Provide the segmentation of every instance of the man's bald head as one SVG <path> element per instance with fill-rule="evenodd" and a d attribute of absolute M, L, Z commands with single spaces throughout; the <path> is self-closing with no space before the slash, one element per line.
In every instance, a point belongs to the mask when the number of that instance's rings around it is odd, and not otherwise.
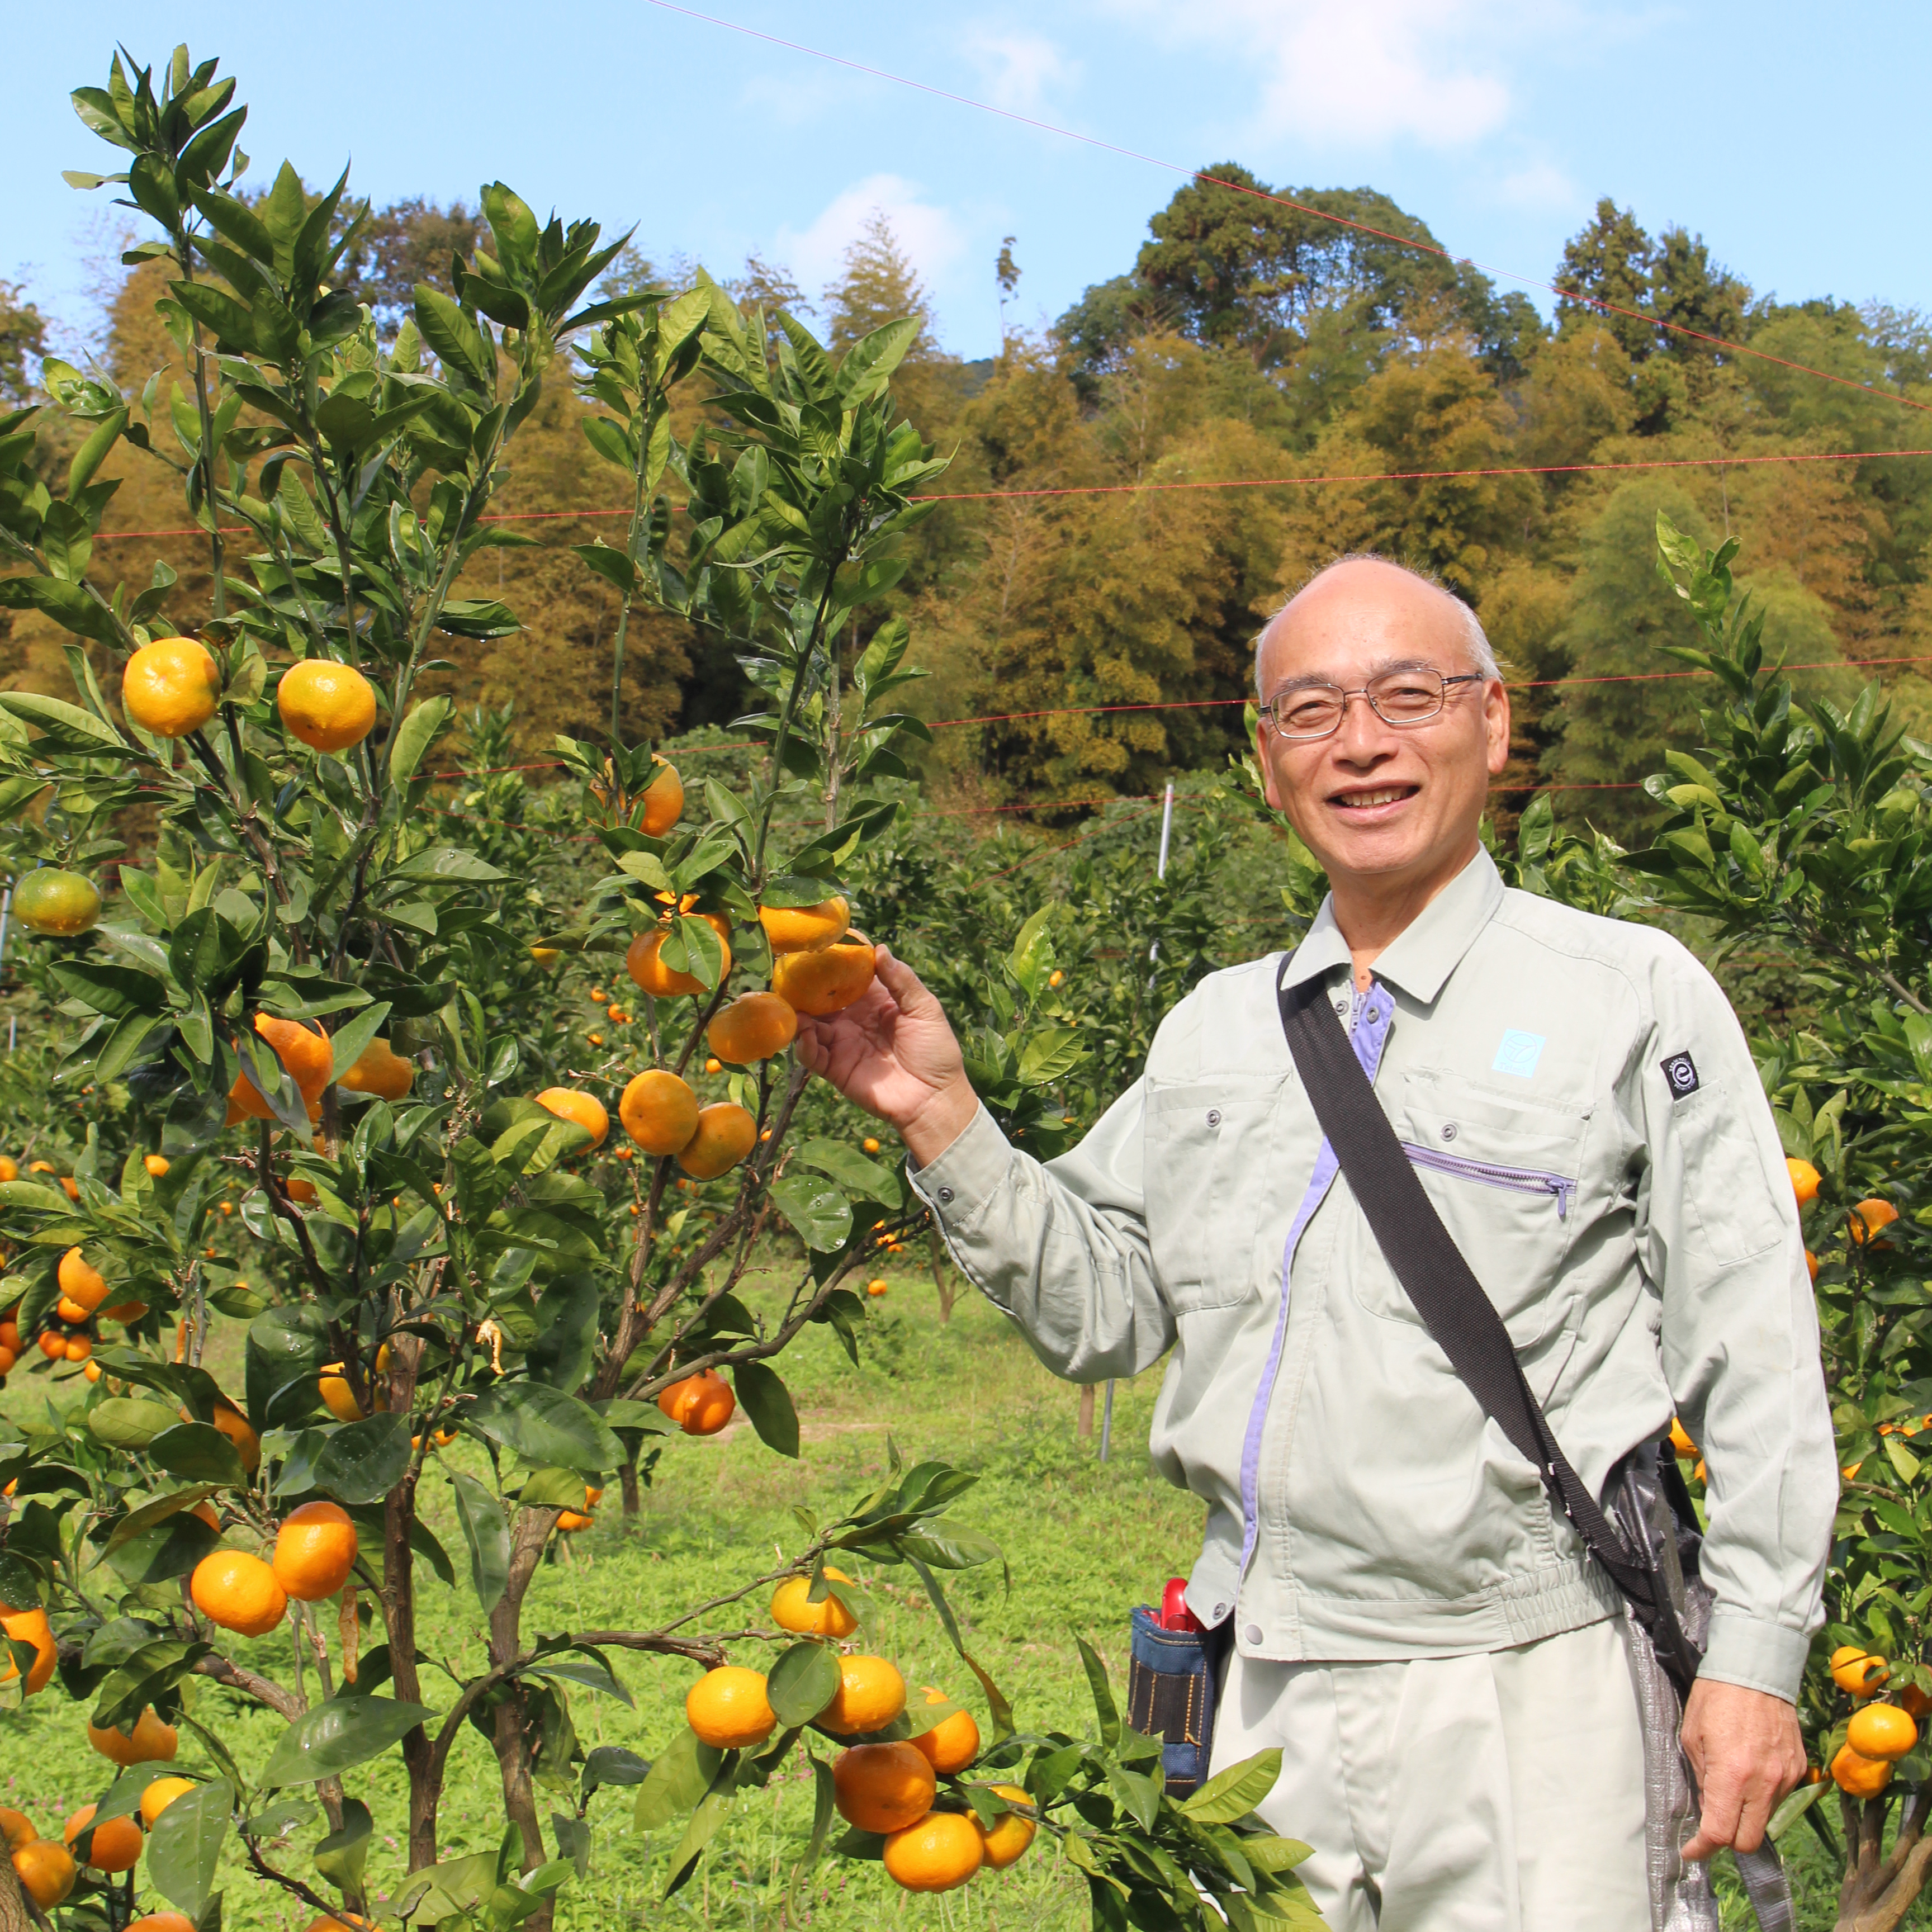
<path fill-rule="evenodd" d="M 1256 682 L 1258 697 L 1267 700 L 1271 644 L 1306 620 L 1346 622 L 1350 606 L 1359 607 L 1364 616 L 1381 624 L 1390 621 L 1452 637 L 1468 668 L 1500 682 L 1500 670 L 1482 626 L 1470 608 L 1432 578 L 1407 567 L 1372 555 L 1358 554 L 1337 559 L 1309 579 L 1270 620 L 1256 639 Z"/>

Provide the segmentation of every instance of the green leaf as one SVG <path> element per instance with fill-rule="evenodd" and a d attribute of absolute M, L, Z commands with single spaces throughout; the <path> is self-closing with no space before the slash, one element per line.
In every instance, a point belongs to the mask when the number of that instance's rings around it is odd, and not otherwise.
<path fill-rule="evenodd" d="M 216 1492 L 212 1485 L 198 1484 L 158 1498 L 130 1512 L 116 1526 L 104 1548 L 103 1554 L 111 1554 L 128 1541 L 185 1510 L 190 1510 Z M 0 1591 L 0 1600 L 4 1600 L 4 1591 Z"/>
<path fill-rule="evenodd" d="M 235 1791 L 225 1779 L 218 1779 L 176 1798 L 157 1818 L 147 1844 L 146 1861 L 148 1879 L 175 1906 L 197 1918 L 208 1902 L 234 1805 Z"/>
<path fill-rule="evenodd" d="M 496 357 L 476 323 L 447 296 L 429 284 L 417 284 L 414 290 L 414 314 L 418 329 L 428 346 L 446 367 L 494 398 L 496 380 Z"/>
<path fill-rule="evenodd" d="M 608 417 L 594 416 L 583 418 L 580 425 L 585 438 L 599 456 L 620 470 L 628 472 L 632 469 L 633 457 L 621 425 Z"/>
<path fill-rule="evenodd" d="M 52 976 L 63 989 L 108 1017 L 119 1018 L 130 1013 L 158 1013 L 166 1010 L 167 989 L 165 982 L 154 975 L 92 959 L 56 962 L 51 968 Z"/>
<path fill-rule="evenodd" d="M 628 596 L 635 587 L 638 568 L 627 553 L 598 543 L 570 546 L 572 549 L 591 571 Z"/>
<path fill-rule="evenodd" d="M 626 1460 L 622 1444 L 597 1413 L 576 1396 L 539 1382 L 502 1382 L 485 1390 L 466 1412 L 465 1420 L 532 1465 L 556 1464 L 594 1475 L 620 1467 Z"/>
<path fill-rule="evenodd" d="M 800 1438 L 798 1419 L 789 1393 L 778 1373 L 762 1361 L 743 1361 L 734 1366 L 733 1376 L 736 1397 L 762 1441 L 778 1454 L 794 1458 L 799 1454 Z"/>
<path fill-rule="evenodd" d="M 176 1774 L 172 1762 L 162 1761 L 139 1763 L 120 1774 L 98 1803 L 94 1822 L 97 1826 L 113 1818 L 130 1816 L 138 1810 L 140 1799 L 147 1786 L 160 1777 Z"/>
<path fill-rule="evenodd" d="M 843 1194 L 827 1182 L 807 1174 L 788 1174 L 772 1185 L 769 1193 L 772 1202 L 811 1250 L 830 1253 L 842 1247 L 851 1232 L 851 1206 Z"/>
<path fill-rule="evenodd" d="M 586 1508 L 586 1485 L 583 1474 L 574 1469 L 560 1467 L 546 1467 L 534 1470 L 524 1480 L 518 1499 L 524 1508 L 556 1508 L 580 1511 Z"/>
<path fill-rule="evenodd" d="M 792 874 L 778 874 L 767 880 L 758 892 L 761 904 L 779 908 L 812 907 L 822 903 L 828 896 L 827 882 L 821 878 Z M 707 781 L 707 795 L 716 781 Z M 714 806 L 714 816 L 721 816 Z"/>
<path fill-rule="evenodd" d="M 332 1054 L 330 1081 L 337 1081 L 352 1066 L 374 1039 L 382 1031 L 392 1012 L 391 1004 L 384 1000 L 365 1007 L 338 1030 L 332 1038 Z"/>
<path fill-rule="evenodd" d="M 681 915 L 671 922 L 672 938 L 665 950 L 666 963 L 692 973 L 708 991 L 716 987 L 724 971 L 724 947 L 716 932 L 706 920 L 692 915 Z M 680 962 L 673 956 L 680 948 L 684 958 Z"/>
<path fill-rule="evenodd" d="M 210 1645 L 160 1638 L 142 1645 L 113 1669 L 99 1687 L 92 1721 L 98 1729 L 132 1727 L 142 1711 L 192 1672 L 197 1661 L 212 1653 Z"/>
<path fill-rule="evenodd" d="M 591 1749 L 585 1762 L 580 1781 L 581 1794 L 586 1799 L 596 1790 L 606 1786 L 630 1787 L 641 1784 L 649 1775 L 652 1765 L 631 1750 L 621 1747 L 602 1746 Z"/>
<path fill-rule="evenodd" d="M 728 1780 L 722 1775 L 700 1801 L 670 1860 L 672 1874 L 663 1894 L 668 1899 L 686 1881 L 705 1848 L 722 1827 L 732 1806 L 734 1794 Z"/>
<path fill-rule="evenodd" d="M 177 1426 L 179 1419 L 176 1410 L 162 1403 L 138 1397 L 111 1397 L 95 1406 L 86 1415 L 87 1427 L 96 1439 L 118 1449 L 142 1449 L 162 1433 Z"/>
<path fill-rule="evenodd" d="M 1186 1816 L 1203 1824 L 1232 1824 L 1246 1816 L 1271 1792 L 1280 1775 L 1282 1753 L 1275 1748 L 1257 1754 L 1221 1772 L 1178 1807 Z"/>
<path fill-rule="evenodd" d="M 1766 1835 L 1774 1844 L 1834 1786 L 1828 1779 L 1816 1784 L 1799 1785 L 1790 1792 L 1776 1808 L 1767 1827 Z"/>
<path fill-rule="evenodd" d="M 806 1640 L 793 1645 L 778 1657 L 767 1677 L 767 1698 L 782 1726 L 789 1728 L 802 1726 L 812 1722 L 827 1706 L 840 1689 L 841 1672 L 836 1654 L 826 1646 Z"/>
<path fill-rule="evenodd" d="M 406 1473 L 410 1455 L 410 1419 L 406 1414 L 376 1414 L 337 1428 L 329 1435 L 314 1468 L 314 1485 L 344 1504 L 372 1504 L 385 1496 Z"/>
<path fill-rule="evenodd" d="M 179 1422 L 154 1437 L 146 1447 L 150 1457 L 167 1472 L 187 1482 L 244 1488 L 249 1479 L 239 1455 L 230 1439 L 209 1424 Z"/>
<path fill-rule="evenodd" d="M 1028 1036 L 1022 1048 L 1018 1076 L 1022 1085 L 1046 1086 L 1066 1076 L 1085 1056 L 1081 1034 L 1074 1029 L 1048 1028 Z"/>
<path fill-rule="evenodd" d="M 496 1883 L 499 1860 L 494 1850 L 487 1850 L 446 1862 L 412 1875 L 391 1901 L 392 1908 L 403 1915 L 419 1916 L 422 1924 L 434 1925 L 443 1919 L 470 1912 Z"/>
<path fill-rule="evenodd" d="M 807 1141 L 796 1150 L 795 1164 L 826 1174 L 854 1196 L 886 1205 L 896 1205 L 903 1196 L 897 1172 L 883 1166 L 844 1142 L 816 1138 Z"/>
<path fill-rule="evenodd" d="M 502 882 L 508 875 L 471 854 L 452 847 L 439 847 L 415 854 L 386 873 L 388 878 L 433 883 L 454 880 L 484 883 Z"/>
<path fill-rule="evenodd" d="M 802 1923 L 798 1906 L 797 1888 L 812 1874 L 821 1858 L 836 1809 L 836 1786 L 831 1766 L 808 1751 L 806 1755 L 814 1778 L 814 1815 L 806 1848 L 795 1865 L 788 1887 L 788 1902 L 791 1922 Z"/>
<path fill-rule="evenodd" d="M 1110 1750 L 1119 1743 L 1121 1720 L 1111 1689 L 1105 1664 L 1094 1650 L 1084 1639 L 1076 1639 L 1095 1708 L 1102 1742 Z"/>
<path fill-rule="evenodd" d="M 476 1478 L 452 1469 L 448 1472 L 459 1521 L 469 1550 L 472 1585 L 485 1616 L 500 1601 L 506 1586 L 510 1555 L 509 1532 L 500 1502 Z"/>
<path fill-rule="evenodd" d="M 616 861 L 620 869 L 656 891 L 669 893 L 674 890 L 670 875 L 658 856 L 652 852 L 640 850 L 622 854 Z"/>
<path fill-rule="evenodd" d="M 838 364 L 836 381 L 836 392 L 848 408 L 853 408 L 884 390 L 891 375 L 918 336 L 922 324 L 917 316 L 904 316 L 882 326 L 853 343 Z"/>
<path fill-rule="evenodd" d="M 60 700 L 26 691 L 0 692 L 0 710 L 20 718 L 44 733 L 43 745 L 56 752 L 98 756 L 106 752 L 124 755 L 130 748 L 120 735 L 86 710 Z M 4 593 L 6 584 L 24 580 L 0 578 L 0 606 L 8 602 Z M 68 628 L 79 629 L 78 624 L 68 623 Z M 118 641 L 112 636 L 100 641 Z"/>
<path fill-rule="evenodd" d="M 388 766 L 392 784 L 400 784 L 414 777 L 432 743 L 445 726 L 454 708 L 451 699 L 440 695 L 420 702 L 409 710 L 392 741 Z"/>
<path fill-rule="evenodd" d="M 166 1582 L 188 1574 L 220 1543 L 219 1532 L 191 1513 L 179 1512 L 130 1538 L 107 1556 L 108 1564 L 129 1588 Z"/>
<path fill-rule="evenodd" d="M 687 1726 L 656 1761 L 639 1791 L 633 1810 L 633 1828 L 641 1832 L 656 1830 L 690 1811 L 700 1800 L 724 1762 L 724 1753 L 705 1744 Z"/>
<path fill-rule="evenodd" d="M 407 1732 L 434 1714 L 427 1706 L 394 1700 L 345 1694 L 329 1700 L 293 1721 L 282 1734 L 258 1780 L 262 1788 L 304 1784 L 338 1774 L 376 1756 L 398 1742 Z"/>
<path fill-rule="evenodd" d="M 374 1824 L 368 1808 L 358 1799 L 345 1796 L 342 1802 L 344 1822 L 341 1829 L 328 1834 L 316 1846 L 312 1857 L 316 1869 L 328 1882 L 346 1894 L 360 1891 Z"/>
<path fill-rule="evenodd" d="M 523 627 L 512 610 L 499 599 L 447 599 L 436 614 L 437 628 L 448 634 L 479 640 L 488 640 L 514 634 Z"/>

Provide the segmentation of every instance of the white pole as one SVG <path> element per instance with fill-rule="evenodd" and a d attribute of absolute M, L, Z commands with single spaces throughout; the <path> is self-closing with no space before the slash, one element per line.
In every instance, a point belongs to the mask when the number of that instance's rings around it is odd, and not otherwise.
<path fill-rule="evenodd" d="M 1172 782 L 1166 785 L 1161 831 L 1156 866 L 1156 881 L 1163 880 L 1170 849 L 1174 792 Z M 1115 1384 L 1111 1378 L 1106 1383 L 1100 1459 L 1104 1463 L 1109 1457 Z M 1158 960 L 1159 942 L 1156 938 L 1149 949 L 1150 964 Z"/>
<path fill-rule="evenodd" d="M 1156 880 L 1163 880 L 1169 852 L 1174 802 L 1174 786 L 1170 782 L 1166 788 L 1161 832 L 1157 860 Z M 1157 938 L 1150 945 L 1150 964 L 1158 962 L 1159 942 Z"/>

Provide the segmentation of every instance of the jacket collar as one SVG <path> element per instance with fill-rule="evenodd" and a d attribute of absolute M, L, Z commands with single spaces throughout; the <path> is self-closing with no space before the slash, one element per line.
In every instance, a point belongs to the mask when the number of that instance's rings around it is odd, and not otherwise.
<path fill-rule="evenodd" d="M 1433 1004 L 1448 976 L 1502 904 L 1505 889 L 1488 850 L 1480 847 L 1472 860 L 1379 956 L 1373 969 L 1374 976 L 1421 1004 Z M 1331 895 L 1324 901 L 1306 935 L 1286 962 L 1281 983 L 1292 987 L 1351 965 L 1350 949 L 1334 918 Z"/>

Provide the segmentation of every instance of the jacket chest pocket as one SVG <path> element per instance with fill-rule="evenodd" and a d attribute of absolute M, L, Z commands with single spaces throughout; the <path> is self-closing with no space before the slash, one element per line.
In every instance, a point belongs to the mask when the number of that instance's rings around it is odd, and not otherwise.
<path fill-rule="evenodd" d="M 1280 1101 L 1285 1076 L 1228 1076 L 1212 1081 L 1149 1088 L 1147 1099 L 1144 1183 L 1150 1242 L 1161 1290 L 1178 1315 L 1234 1305 L 1256 1294 L 1266 1270 L 1257 1256 L 1270 1193 L 1284 1184 Z"/>
<path fill-rule="evenodd" d="M 1544 1106 L 1517 1105 L 1436 1078 L 1409 1076 L 1393 1123 L 1433 1208 L 1506 1324 L 1518 1349 L 1534 1346 L 1558 1323 L 1564 1310 L 1558 1279 L 1576 1228 L 1588 1115 Z M 1420 1317 L 1378 1251 L 1356 1274 L 1355 1298 L 1370 1313 L 1418 1325 Z"/>

